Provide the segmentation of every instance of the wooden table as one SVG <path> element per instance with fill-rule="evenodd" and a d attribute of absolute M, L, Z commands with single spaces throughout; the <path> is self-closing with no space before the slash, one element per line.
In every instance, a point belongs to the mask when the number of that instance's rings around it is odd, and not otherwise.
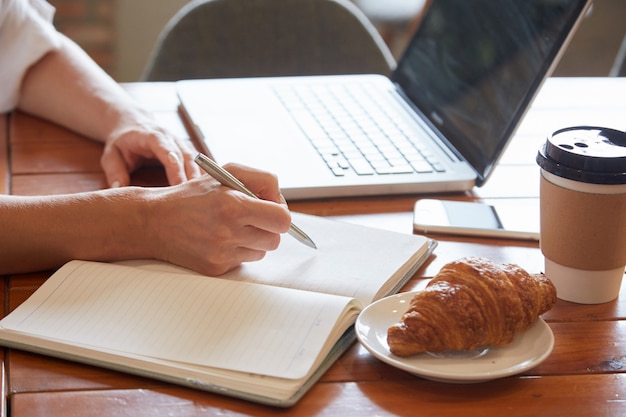
<path fill-rule="evenodd" d="M 293 408 L 285 410 L 268 407 L 164 383 L 14 350 L 2 350 L 3 414 L 19 417 L 56 416 L 191 416 L 202 415 L 237 416 L 243 415 L 344 416 L 400 415 L 415 416 L 626 416 L 626 293 L 617 300 L 603 305 L 579 305 L 561 301 L 544 317 L 555 334 L 555 350 L 543 363 L 521 375 L 479 384 L 446 384 L 418 378 L 384 364 L 373 357 L 357 343 L 330 369 L 318 384 Z M 493 176 L 485 186 L 468 193 L 439 195 L 443 198 L 521 204 L 536 204 L 538 199 L 538 169 L 534 161 L 537 148 L 552 129 L 579 124 L 598 124 L 626 129 L 626 79 L 549 79 Z M 101 188 L 106 185 L 99 164 L 101 146 L 47 122 L 19 113 L 0 115 L 0 192 L 24 195 L 76 192 Z M 417 194 L 396 197 L 340 199 L 292 202 L 289 207 L 295 210 L 412 234 L 411 210 Z M 542 271 L 543 259 L 536 243 L 507 240 L 438 237 L 440 244 L 434 255 L 406 286 L 405 291 L 418 288 L 446 262 L 467 255 L 487 256 L 497 262 L 515 262 L 530 271 Z M 176 114 L 176 99 L 172 84 L 126 84 L 130 92 L 153 110 L 159 119 L 181 135 L 187 135 Z M 5 285 L 0 286 L 5 314 L 26 299 L 51 274 L 41 272 L 4 277 Z M 163 173 L 157 169 L 144 169 L 134 176 L 134 183 L 147 185 L 163 183 Z"/>

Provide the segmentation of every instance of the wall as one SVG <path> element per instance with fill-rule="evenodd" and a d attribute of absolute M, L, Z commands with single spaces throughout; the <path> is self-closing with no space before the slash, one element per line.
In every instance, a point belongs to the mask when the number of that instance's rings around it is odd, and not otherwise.
<path fill-rule="evenodd" d="M 595 0 L 591 12 L 583 22 L 581 26 L 574 36 L 572 43 L 561 60 L 559 65 L 554 74 L 556 76 L 607 76 L 612 68 L 618 50 L 622 41 L 626 35 L 626 25 L 624 21 L 626 14 L 626 0 Z"/>
<path fill-rule="evenodd" d="M 169 19 L 185 4 L 191 0 L 48 0 L 56 9 L 54 24 L 57 28 L 75 41 L 101 66 L 118 81 L 138 81 L 158 35 Z"/>
<path fill-rule="evenodd" d="M 117 44 L 116 48 L 117 58 L 116 78 L 122 82 L 139 80 L 145 65 L 152 51 L 155 42 L 162 29 L 171 17 L 190 0 L 115 0 L 117 4 L 116 17 L 116 38 Z"/>
<path fill-rule="evenodd" d="M 623 21 L 626 14 L 626 0 L 594 0 L 590 13 L 586 16 L 561 60 L 553 75 L 558 76 L 608 76 L 621 43 L 626 35 L 626 26 Z M 410 34 L 406 34 L 399 32 L 393 50 L 395 55 L 399 55 L 410 38 Z M 379 28 L 385 33 L 390 29 L 378 23 Z M 362 0 L 363 4 L 386 0 Z M 397 32 L 398 28 L 393 26 L 390 28 Z M 361 1 L 354 0 L 357 4 Z"/>
<path fill-rule="evenodd" d="M 110 74 L 115 74 L 118 59 L 115 48 L 116 42 L 115 13 L 117 0 L 48 0 L 56 9 L 54 21 L 56 28 L 75 41 L 101 66 Z"/>
<path fill-rule="evenodd" d="M 49 0 L 57 9 L 55 23 L 60 30 L 76 41 L 102 66 L 120 82 L 138 81 L 160 31 L 172 15 L 190 0 Z M 626 14 L 626 0 L 595 0 L 593 12 L 584 22 L 555 72 L 559 76 L 604 76 L 608 75 L 620 43 L 626 34 L 626 27 L 623 23 L 623 19 Z"/>

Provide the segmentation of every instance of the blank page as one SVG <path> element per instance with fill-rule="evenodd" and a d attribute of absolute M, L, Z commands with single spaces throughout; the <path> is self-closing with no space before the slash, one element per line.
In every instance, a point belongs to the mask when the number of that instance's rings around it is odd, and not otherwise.
<path fill-rule="evenodd" d="M 225 279 L 260 283 L 317 292 L 323 292 L 357 298 L 363 306 L 390 293 L 416 266 L 421 264 L 434 248 L 434 242 L 423 236 L 400 233 L 321 218 L 297 213 L 293 213 L 293 221 L 307 233 L 318 246 L 317 250 L 309 248 L 288 235 L 282 236 L 280 247 L 274 251 L 268 252 L 262 261 L 245 263 L 242 267 L 220 276 Z M 151 269 L 176 271 L 176 267 L 151 260 L 126 262 L 132 265 Z"/>

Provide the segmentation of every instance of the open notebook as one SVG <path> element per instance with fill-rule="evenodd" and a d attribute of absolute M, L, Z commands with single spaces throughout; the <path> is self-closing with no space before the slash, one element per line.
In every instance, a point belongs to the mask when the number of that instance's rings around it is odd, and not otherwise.
<path fill-rule="evenodd" d="M 131 261 L 119 264 L 73 261 L 62 267 L 27 300 L 0 322 L 0 344 L 158 379 L 277 406 L 289 406 L 295 403 L 354 341 L 352 326 L 362 308 L 375 300 L 398 291 L 433 251 L 435 242 L 422 236 L 402 234 L 310 216 L 294 214 L 294 221 L 303 226 L 318 245 L 318 251 L 309 248 L 285 235 L 278 250 L 271 252 L 260 262 L 249 263 L 218 278 L 207 277 L 167 264 L 150 261 Z"/>

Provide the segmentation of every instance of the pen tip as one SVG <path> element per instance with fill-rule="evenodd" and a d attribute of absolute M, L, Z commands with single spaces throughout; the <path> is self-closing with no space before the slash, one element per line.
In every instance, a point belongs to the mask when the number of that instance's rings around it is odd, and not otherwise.
<path fill-rule="evenodd" d="M 294 238 L 310 248 L 317 249 L 316 245 L 311 238 L 298 227 L 292 223 L 289 230 L 289 234 L 293 236 Z"/>
<path fill-rule="evenodd" d="M 313 249 L 318 249 L 316 245 L 311 238 L 307 236 L 303 236 L 301 240 L 302 243 L 309 247 Z"/>

